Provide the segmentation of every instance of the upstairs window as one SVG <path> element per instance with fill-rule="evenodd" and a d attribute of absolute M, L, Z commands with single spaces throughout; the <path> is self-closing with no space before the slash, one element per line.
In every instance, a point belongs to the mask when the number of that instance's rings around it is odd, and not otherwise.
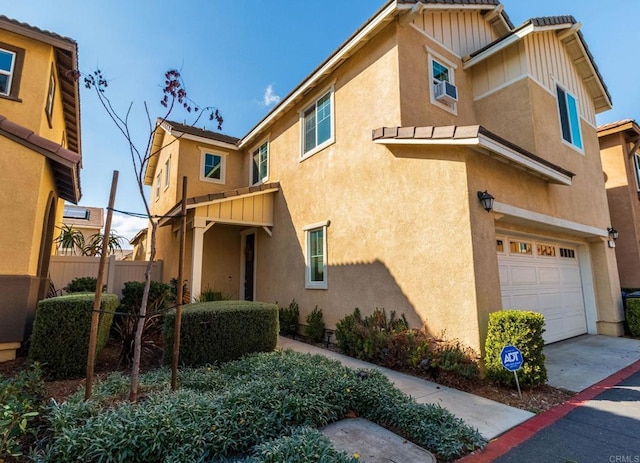
<path fill-rule="evenodd" d="M 165 164 L 164 175 L 164 189 L 167 189 L 169 185 L 170 179 L 170 163 L 171 157 L 169 157 L 166 162 Z"/>
<path fill-rule="evenodd" d="M 268 176 L 268 169 L 269 149 L 268 142 L 265 142 L 257 149 L 252 153 L 251 173 L 252 177 L 251 181 L 252 185 L 262 182 L 266 180 Z"/>
<path fill-rule="evenodd" d="M 161 174 L 159 173 L 156 178 L 155 189 L 155 199 L 156 201 L 160 198 L 161 188 L 160 189 L 161 181 Z"/>
<path fill-rule="evenodd" d="M 455 66 L 440 57 L 436 57 L 434 52 L 429 52 L 428 56 L 429 70 L 430 94 L 430 100 L 432 104 L 454 114 L 457 114 L 457 108 L 458 90 L 455 84 Z"/>
<path fill-rule="evenodd" d="M 45 111 L 48 121 L 50 127 L 52 127 L 52 123 L 54 102 L 56 88 L 56 84 L 53 66 L 50 75 L 49 86 L 48 90 L 46 103 L 45 107 Z"/>
<path fill-rule="evenodd" d="M 202 150 L 202 157 L 200 179 L 201 180 L 214 183 L 225 183 L 225 155 L 214 153 Z"/>
<path fill-rule="evenodd" d="M 637 191 L 640 192 L 640 156 L 637 152 L 634 155 L 634 161 L 635 171 L 637 186 Z"/>
<path fill-rule="evenodd" d="M 557 84 L 556 87 L 560 122 L 563 140 L 567 142 L 582 151 L 583 146 L 581 137 L 580 124 L 576 98 Z"/>
<path fill-rule="evenodd" d="M 12 82 L 14 74 L 16 62 L 16 53 L 5 49 L 0 49 L 0 95 L 10 96 L 11 92 Z"/>
<path fill-rule="evenodd" d="M 333 92 L 330 90 L 322 96 L 311 106 L 304 111 L 301 116 L 302 122 L 302 158 L 308 157 L 333 142 L 334 138 L 333 117 Z"/>

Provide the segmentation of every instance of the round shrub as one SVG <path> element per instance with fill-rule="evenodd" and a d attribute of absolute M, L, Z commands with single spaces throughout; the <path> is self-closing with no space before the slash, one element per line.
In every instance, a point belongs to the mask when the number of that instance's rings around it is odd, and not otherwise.
<path fill-rule="evenodd" d="M 521 386 L 532 387 L 545 384 L 547 380 L 547 373 L 545 365 L 545 357 L 543 353 L 544 341 L 542 336 L 545 322 L 542 314 L 530 311 L 510 310 L 504 310 L 491 313 L 489 318 L 487 338 L 485 344 L 485 363 L 487 378 L 504 385 L 516 386 L 514 374 L 503 367 L 500 356 L 501 350 L 508 345 L 512 345 L 516 347 L 522 352 L 523 364 L 518 373 L 518 379 Z"/>
<path fill-rule="evenodd" d="M 627 326 L 631 335 L 635 337 L 640 337 L 640 298 L 630 298 L 626 300 L 626 309 L 625 313 Z"/>

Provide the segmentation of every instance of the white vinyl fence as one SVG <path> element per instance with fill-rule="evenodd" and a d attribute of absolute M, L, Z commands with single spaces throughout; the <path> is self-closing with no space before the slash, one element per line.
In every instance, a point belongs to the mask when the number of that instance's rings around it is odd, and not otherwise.
<path fill-rule="evenodd" d="M 97 277 L 99 268 L 100 257 L 88 256 L 52 256 L 49 269 L 49 276 L 56 290 L 61 290 L 76 277 Z M 105 271 L 106 292 L 116 294 L 120 297 L 125 282 L 132 281 L 138 281 L 143 282 L 147 261 L 117 261 L 114 256 L 110 256 L 107 260 Z M 162 261 L 155 261 L 152 267 L 152 280 L 161 281 L 162 275 Z"/>

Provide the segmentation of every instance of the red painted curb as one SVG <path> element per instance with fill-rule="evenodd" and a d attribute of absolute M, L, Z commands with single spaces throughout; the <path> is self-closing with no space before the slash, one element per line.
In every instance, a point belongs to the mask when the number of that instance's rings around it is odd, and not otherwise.
<path fill-rule="evenodd" d="M 513 448 L 521 444 L 543 429 L 559 420 L 578 407 L 602 393 L 618 384 L 632 375 L 640 371 L 640 360 L 639 360 L 579 393 L 567 401 L 530 419 L 491 441 L 482 449 L 474 452 L 458 460 L 457 463 L 489 463 L 503 455 Z"/>

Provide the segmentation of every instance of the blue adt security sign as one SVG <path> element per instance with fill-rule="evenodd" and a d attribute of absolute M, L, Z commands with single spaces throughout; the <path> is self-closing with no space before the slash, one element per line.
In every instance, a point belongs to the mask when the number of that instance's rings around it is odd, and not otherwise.
<path fill-rule="evenodd" d="M 523 363 L 522 355 L 520 350 L 514 346 L 508 345 L 503 348 L 500 355 L 503 366 L 508 370 L 514 372 L 520 369 Z"/>

